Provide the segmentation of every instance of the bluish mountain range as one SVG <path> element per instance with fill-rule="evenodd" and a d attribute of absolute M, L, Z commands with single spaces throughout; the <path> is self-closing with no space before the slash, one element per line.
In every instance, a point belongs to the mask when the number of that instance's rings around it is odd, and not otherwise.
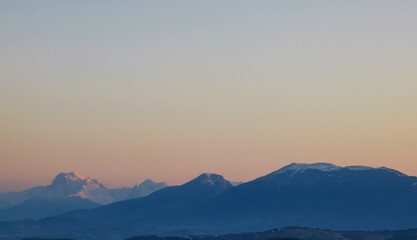
<path fill-rule="evenodd" d="M 146 196 L 153 192 L 162 189 L 167 185 L 163 182 L 157 183 L 149 179 L 140 184 L 136 184 L 133 188 L 125 188 L 111 189 L 107 188 L 97 180 L 88 177 L 84 177 L 74 172 L 68 173 L 61 173 L 56 176 L 50 185 L 35 187 L 24 191 L 4 193 L 0 194 L 0 220 L 16 220 L 29 218 L 38 219 L 78 209 L 87 209 L 96 207 L 118 201 Z"/>
<path fill-rule="evenodd" d="M 373 168 L 361 166 L 341 167 L 325 163 L 314 164 L 292 164 L 267 175 L 234 187 L 220 175 L 212 174 L 204 174 L 183 185 L 164 188 L 145 197 L 117 202 L 92 209 L 73 211 L 37 221 L 24 223 L 28 236 L 39 235 L 54 237 L 77 237 L 77 239 L 118 239 L 136 235 L 150 234 L 171 235 L 222 234 L 220 233 L 262 231 L 278 227 L 297 226 L 342 230 L 372 230 L 417 228 L 417 177 L 411 177 L 392 169 L 384 168 Z M 8 234 L 12 234 L 22 228 L 22 222 L 0 224 L 0 234 L 4 234 L 7 225 Z M 33 224 L 39 227 L 33 231 Z"/>

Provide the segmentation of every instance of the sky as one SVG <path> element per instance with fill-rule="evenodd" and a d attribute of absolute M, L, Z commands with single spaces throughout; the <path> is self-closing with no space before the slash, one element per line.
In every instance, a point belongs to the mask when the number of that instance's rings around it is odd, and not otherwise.
<path fill-rule="evenodd" d="M 148 178 L 174 185 L 183 183 L 205 172 L 222 174 L 227 180 L 248 181 L 292 163 L 329 162 L 340 166 L 359 165 L 391 167 L 410 175 L 417 175 L 417 1 L 341 1 L 219 1 L 215 0 L 197 1 L 80 1 L 24 1 L 0 1 L 0 192 L 23 190 L 30 187 L 49 184 L 57 173 L 74 171 L 97 179 L 109 187 L 131 186 Z"/>

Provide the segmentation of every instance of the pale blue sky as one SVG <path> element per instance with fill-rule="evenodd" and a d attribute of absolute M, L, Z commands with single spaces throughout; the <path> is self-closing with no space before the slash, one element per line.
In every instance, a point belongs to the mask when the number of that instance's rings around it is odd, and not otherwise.
<path fill-rule="evenodd" d="M 98 178 L 110 186 L 131 185 L 147 178 L 166 181 L 173 184 L 181 183 L 203 172 L 217 172 L 232 180 L 248 180 L 277 169 L 291 162 L 330 162 L 342 165 L 385 165 L 417 176 L 417 1 L 153 1 L 14 1 L 0 1 L 0 188 L 0 192 L 39 184 L 47 184 L 57 172 L 74 171 L 84 175 Z"/>

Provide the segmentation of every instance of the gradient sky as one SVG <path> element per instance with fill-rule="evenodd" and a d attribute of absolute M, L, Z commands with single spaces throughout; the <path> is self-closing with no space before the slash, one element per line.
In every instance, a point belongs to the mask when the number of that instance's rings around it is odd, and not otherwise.
<path fill-rule="evenodd" d="M 108 187 L 129 186 L 148 178 L 173 184 L 181 184 L 203 172 L 219 173 L 231 180 L 249 180 L 268 173 L 292 162 L 330 162 L 341 166 L 352 165 L 387 166 L 411 175 L 417 175 L 417 1 L 332 1 L 213 1 L 19 1 L 0 1 L 0 192 L 48 184 L 57 173 L 72 171 L 99 179 Z"/>

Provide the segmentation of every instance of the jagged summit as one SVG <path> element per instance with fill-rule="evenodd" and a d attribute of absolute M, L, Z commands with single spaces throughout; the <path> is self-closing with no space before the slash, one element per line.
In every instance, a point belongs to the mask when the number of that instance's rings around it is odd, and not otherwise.
<path fill-rule="evenodd" d="M 73 172 L 68 172 L 70 173 L 60 173 L 66 176 L 68 178 L 75 179 L 73 178 L 78 179 L 84 180 L 88 177 L 85 177 L 77 173 Z"/>
<path fill-rule="evenodd" d="M 93 179 L 89 177 L 85 177 L 81 175 L 74 172 L 64 173 L 64 172 L 57 175 L 52 182 L 50 186 L 66 186 L 71 185 L 76 188 L 78 187 L 78 188 L 83 185 L 91 184 L 98 185 L 102 185 L 97 179 Z"/>
<path fill-rule="evenodd" d="M 108 204 L 117 201 L 133 198 L 144 197 L 167 186 L 164 182 L 155 182 L 150 179 L 146 179 L 145 181 L 130 188 L 125 188 L 107 189 L 102 183 L 96 179 L 84 176 L 73 171 L 71 172 L 61 172 L 54 177 L 50 185 L 36 187 L 20 192 L 0 194 L 0 208 L 6 208 L 16 206 L 27 200 L 32 199 L 62 200 L 69 198 L 78 197 L 90 200 L 96 203 L 103 204 Z"/>
<path fill-rule="evenodd" d="M 54 179 L 52 183 L 52 185 L 55 184 L 65 183 L 73 181 L 83 181 L 87 179 L 87 178 L 81 175 L 74 172 L 65 173 L 63 172 L 61 173 L 59 173 Z"/>
<path fill-rule="evenodd" d="M 74 172 L 67 173 L 62 173 L 58 174 L 44 192 L 45 197 L 51 199 L 58 198 L 58 199 L 70 197 L 77 196 L 88 199 L 101 204 L 105 204 L 115 201 L 114 197 L 110 191 L 101 183 L 98 180 L 83 176 Z"/>

